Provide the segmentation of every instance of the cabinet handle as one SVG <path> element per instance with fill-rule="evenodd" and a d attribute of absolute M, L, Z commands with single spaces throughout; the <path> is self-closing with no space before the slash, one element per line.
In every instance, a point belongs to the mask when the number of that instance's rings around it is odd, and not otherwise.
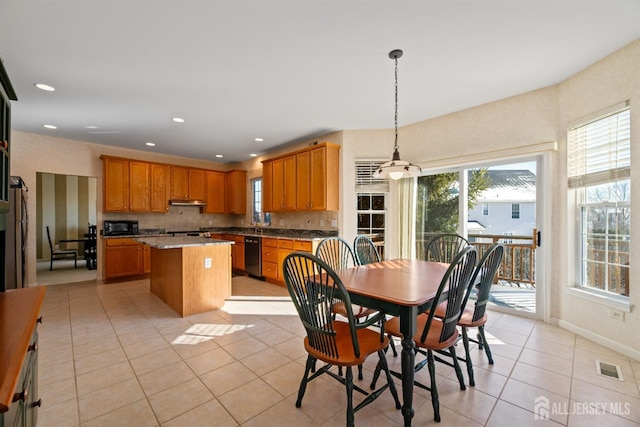
<path fill-rule="evenodd" d="M 42 401 L 41 397 L 40 399 L 37 400 L 39 401 L 33 402 L 32 407 L 41 407 Z"/>
<path fill-rule="evenodd" d="M 12 404 L 14 402 L 21 401 L 19 400 L 27 401 L 27 400 L 29 396 L 29 392 L 27 388 L 24 388 L 22 392 L 18 393 L 15 393 L 12 400 Z"/>
<path fill-rule="evenodd" d="M 37 352 L 38 348 L 38 344 L 37 341 L 32 344 L 28 346 L 28 351 L 30 351 Z"/>
<path fill-rule="evenodd" d="M 43 320 L 43 317 L 41 316 L 39 317 L 38 317 L 36 322 L 42 324 Z"/>

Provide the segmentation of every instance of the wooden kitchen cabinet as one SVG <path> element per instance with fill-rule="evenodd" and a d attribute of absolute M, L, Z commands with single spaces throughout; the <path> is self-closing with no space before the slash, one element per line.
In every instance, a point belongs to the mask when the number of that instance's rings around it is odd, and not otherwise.
<path fill-rule="evenodd" d="M 102 157 L 103 163 L 103 210 L 106 212 L 127 212 L 129 209 L 129 161 L 125 159 Z"/>
<path fill-rule="evenodd" d="M 282 238 L 262 238 L 262 275 L 271 282 L 280 284 L 284 284 L 284 278 L 282 266 L 287 255 L 295 251 L 300 251 L 312 253 L 318 245 L 314 241 Z"/>
<path fill-rule="evenodd" d="M 247 186 L 247 170 L 234 170 L 226 173 L 225 180 L 225 213 L 232 214 L 246 214 Z"/>
<path fill-rule="evenodd" d="M 273 281 L 277 281 L 278 275 L 278 238 L 266 238 L 262 237 L 262 274 L 266 279 L 270 279 Z"/>
<path fill-rule="evenodd" d="M 204 213 L 225 213 L 225 201 L 226 203 L 225 194 L 226 194 L 225 187 L 225 173 L 216 171 L 206 171 L 205 178 L 205 186 L 206 194 L 205 199 L 207 204 L 204 208 Z"/>
<path fill-rule="evenodd" d="M 104 275 L 106 280 L 122 277 L 133 276 L 145 274 L 150 271 L 150 254 L 148 245 L 144 245 L 136 240 L 129 238 L 110 238 L 104 240 Z"/>
<path fill-rule="evenodd" d="M 204 200 L 206 195 L 205 188 L 205 170 L 171 165 L 170 168 L 170 199 L 197 200 Z"/>
<path fill-rule="evenodd" d="M 339 210 L 339 152 L 340 146 L 325 142 L 278 157 L 263 161 L 263 210 L 267 212 L 288 211 L 329 210 L 334 211 Z"/>
<path fill-rule="evenodd" d="M 296 181 L 297 195 L 297 210 L 339 210 L 339 146 L 325 145 L 305 151 L 296 155 L 297 169 Z"/>
<path fill-rule="evenodd" d="M 150 212 L 166 213 L 168 210 L 169 188 L 170 183 L 169 178 L 169 166 L 164 164 L 156 164 L 152 163 L 150 166 Z"/>
<path fill-rule="evenodd" d="M 137 161 L 129 161 L 129 212 L 150 212 L 150 164 L 146 162 Z"/>

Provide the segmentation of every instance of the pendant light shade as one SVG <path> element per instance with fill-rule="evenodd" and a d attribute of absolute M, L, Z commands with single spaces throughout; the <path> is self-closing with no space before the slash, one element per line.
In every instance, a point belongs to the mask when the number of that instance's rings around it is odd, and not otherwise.
<path fill-rule="evenodd" d="M 422 171 L 419 166 L 411 164 L 410 162 L 401 160 L 400 158 L 398 142 L 398 60 L 403 54 L 402 50 L 394 50 L 389 53 L 389 57 L 395 61 L 395 139 L 394 150 L 392 160 L 381 165 L 373 174 L 373 178 L 390 178 L 395 180 L 403 178 L 414 177 L 420 176 Z"/>

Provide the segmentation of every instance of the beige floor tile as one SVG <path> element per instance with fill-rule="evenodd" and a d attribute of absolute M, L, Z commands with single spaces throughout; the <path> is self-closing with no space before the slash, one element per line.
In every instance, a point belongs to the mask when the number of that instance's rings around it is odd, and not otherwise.
<path fill-rule="evenodd" d="M 258 378 L 255 374 L 248 369 L 239 361 L 236 361 L 204 374 L 200 376 L 201 380 L 214 395 L 214 396 L 218 397 L 234 389 L 250 382 Z"/>
<path fill-rule="evenodd" d="M 570 375 L 573 367 L 573 361 L 569 359 L 556 356 L 551 354 L 539 352 L 537 351 L 524 348 L 520 357 L 519 361 L 542 369 L 564 375 Z"/>
<path fill-rule="evenodd" d="M 135 375 L 128 361 L 124 361 L 93 371 L 80 375 L 76 375 L 76 380 L 78 391 L 78 395 L 82 396 L 100 389 L 105 388 L 129 379 L 134 379 Z"/>
<path fill-rule="evenodd" d="M 217 398 L 225 408 L 239 423 L 243 423 L 283 400 L 282 396 L 260 379 L 253 380 Z"/>
<path fill-rule="evenodd" d="M 519 361 L 514 368 L 511 378 L 553 393 L 566 397 L 570 396 L 571 377 L 551 372 Z"/>
<path fill-rule="evenodd" d="M 513 379 L 509 379 L 500 397 L 501 400 L 512 404 L 529 411 L 535 414 L 537 400 L 542 398 L 547 399 L 549 407 L 549 419 L 561 424 L 566 425 L 567 421 L 567 414 L 561 409 L 566 407 L 569 403 L 569 398 L 535 387 Z M 553 410 L 555 408 L 558 410 Z"/>
<path fill-rule="evenodd" d="M 242 363 L 256 374 L 256 375 L 261 376 L 278 368 L 290 362 L 292 359 L 273 349 L 269 348 L 258 353 L 252 355 L 243 359 Z"/>
<path fill-rule="evenodd" d="M 161 424 L 187 412 L 199 406 L 204 403 L 212 400 L 213 396 L 202 383 L 199 379 L 192 379 L 149 397 L 149 403 Z"/>
<path fill-rule="evenodd" d="M 498 355 L 492 353 L 492 356 L 494 363 L 490 365 L 484 350 L 479 350 L 473 347 L 470 351 L 471 358 L 474 368 L 479 368 L 484 369 L 490 372 L 494 372 L 503 376 L 508 377 L 511 373 L 517 361 Z M 463 367 L 463 372 L 464 370 L 466 376 L 466 367 Z"/>
<path fill-rule="evenodd" d="M 560 342 L 541 336 L 532 336 L 527 341 L 524 348 L 544 353 L 550 354 L 564 359 L 573 360 L 575 351 L 574 343 Z"/>
<path fill-rule="evenodd" d="M 157 336 L 152 338 L 146 338 L 141 340 L 136 343 L 127 345 L 123 345 L 124 350 L 128 358 L 132 359 L 152 353 L 155 353 L 159 351 L 169 349 L 171 345 L 161 336 Z"/>
<path fill-rule="evenodd" d="M 280 367 L 260 377 L 285 398 L 298 393 L 298 391 L 304 370 L 300 370 L 300 366 L 295 362 L 292 361 L 287 364 Z M 385 383 L 383 379 L 381 383 Z"/>
<path fill-rule="evenodd" d="M 463 415 L 483 425 L 486 422 L 498 398 L 489 395 L 473 387 L 469 387 L 465 390 L 460 390 L 459 384 L 457 380 L 447 379 L 438 384 L 438 392 L 440 405 L 447 407 L 453 411 L 458 411 Z"/>
<path fill-rule="evenodd" d="M 173 387 L 179 384 L 195 378 L 196 376 L 186 363 L 182 361 L 162 367 L 154 371 L 138 376 L 138 379 L 146 395 L 150 396 Z"/>
<path fill-rule="evenodd" d="M 431 400 L 427 399 L 422 401 L 419 406 L 414 404 L 415 414 L 411 424 L 415 426 L 450 427 L 458 427 L 462 426 L 467 427 L 472 427 L 481 426 L 482 424 L 477 423 L 460 413 L 462 411 L 454 411 L 444 406 L 440 406 L 440 410 L 441 422 L 434 422 L 434 414 Z"/>
<path fill-rule="evenodd" d="M 39 387 L 38 390 L 38 397 L 49 406 L 54 406 L 68 400 L 77 398 L 76 385 L 75 378 L 70 378 Z"/>
<path fill-rule="evenodd" d="M 50 406 L 43 402 L 43 406 L 38 409 L 38 414 L 37 427 L 74 427 L 80 425 L 79 419 L 78 402 L 77 398 L 73 398 L 59 403 L 55 405 Z"/>
<path fill-rule="evenodd" d="M 507 343 L 493 336 L 489 331 L 485 335 L 490 345 L 491 350 L 493 355 L 497 355 L 514 360 L 518 360 L 521 353 L 523 347 Z"/>
<path fill-rule="evenodd" d="M 268 345 L 273 347 L 277 345 L 288 341 L 292 339 L 297 338 L 297 336 L 288 331 L 277 327 L 272 328 L 267 331 L 253 335 L 258 339 Z"/>
<path fill-rule="evenodd" d="M 270 347 L 269 346 L 256 338 L 252 337 L 245 338 L 246 339 L 229 344 L 223 347 L 225 351 L 238 360 L 241 360 L 256 353 L 260 352 Z"/>
<path fill-rule="evenodd" d="M 79 409 L 81 422 L 84 423 L 92 419 L 111 412 L 126 406 L 133 402 L 144 398 L 144 394 L 137 380 L 135 379 L 129 379 L 124 381 L 87 394 L 79 398 Z"/>
<path fill-rule="evenodd" d="M 273 348 L 282 354 L 292 359 L 296 359 L 300 357 L 306 357 L 307 353 L 304 347 L 303 340 L 299 337 L 295 336 L 289 340 L 276 345 L 271 347 Z"/>
<path fill-rule="evenodd" d="M 160 368 L 166 366 L 179 362 L 181 360 L 178 354 L 171 348 L 165 349 L 139 357 L 130 361 L 136 375 L 142 375 Z"/>
<path fill-rule="evenodd" d="M 100 427 L 123 426 L 150 427 L 154 427 L 159 425 L 157 420 L 146 399 L 142 399 L 123 407 L 107 413 L 82 424 L 83 427 Z"/>
<path fill-rule="evenodd" d="M 613 415 L 607 412 L 600 411 L 590 408 L 585 408 L 574 401 L 572 401 L 569 406 L 574 409 L 568 416 L 569 419 L 568 424 L 569 427 L 599 427 L 603 426 L 610 427 L 637 427 L 638 423 L 616 415 Z"/>
<path fill-rule="evenodd" d="M 257 427 L 273 425 L 274 420 L 278 420 L 278 424 L 284 426 L 315 426 L 319 424 L 297 408 L 288 401 L 284 400 L 276 404 L 270 408 L 243 423 L 243 427 Z M 358 417 L 357 420 L 358 425 L 372 425 L 374 424 L 364 423 L 364 420 Z"/>
<path fill-rule="evenodd" d="M 168 341 L 173 349 L 185 360 L 196 356 L 219 348 L 219 345 L 209 337 L 204 337 L 204 338 L 181 334 L 175 337 L 165 337 Z"/>
<path fill-rule="evenodd" d="M 579 336 L 576 336 L 576 350 L 584 350 L 606 356 L 622 359 L 627 359 L 627 357 L 615 351 L 589 340 Z"/>
<path fill-rule="evenodd" d="M 495 397 L 499 397 L 506 383 L 508 377 L 501 375 L 496 372 L 478 367 L 474 367 L 475 389 Z"/>
<path fill-rule="evenodd" d="M 209 427 L 213 425 L 217 427 L 231 427 L 239 425 L 215 398 L 197 407 L 162 424 L 162 427 Z"/>
<path fill-rule="evenodd" d="M 324 376 L 316 379 L 307 384 L 306 391 L 299 409 L 307 415 L 322 425 L 337 413 L 345 414 L 346 406 L 346 393 L 345 388 L 336 381 L 330 378 L 325 379 Z M 297 393 L 286 398 L 294 408 L 297 398 Z M 303 370 L 298 377 L 302 378 Z"/>
<path fill-rule="evenodd" d="M 486 425 L 488 427 L 512 427 L 514 426 L 523 427 L 560 426 L 560 424 L 548 419 L 536 419 L 534 413 L 504 401 L 500 400 L 497 403 Z"/>
<path fill-rule="evenodd" d="M 120 340 L 114 335 L 107 338 L 96 340 L 83 344 L 75 344 L 73 347 L 73 355 L 76 360 L 96 355 L 109 351 L 116 350 L 121 348 Z"/>
<path fill-rule="evenodd" d="M 208 372 L 210 372 L 216 369 L 234 362 L 236 360 L 222 348 L 217 348 L 217 349 L 207 352 L 185 360 L 185 361 L 194 372 L 198 375 L 202 375 Z"/>
<path fill-rule="evenodd" d="M 127 361 L 127 357 L 122 348 L 114 348 L 116 349 L 106 350 L 100 353 L 78 359 L 75 360 L 75 367 L 76 375 L 80 375 L 120 363 L 120 362 Z"/>
<path fill-rule="evenodd" d="M 48 363 L 48 370 L 41 366 L 38 372 L 38 379 L 40 387 L 66 379 L 73 378 L 75 374 L 73 361 L 62 361 L 57 364 Z M 47 357 L 47 353 L 43 352 L 39 355 L 43 359 Z"/>
<path fill-rule="evenodd" d="M 521 333 L 510 330 L 494 327 L 489 330 L 485 330 L 485 335 L 491 346 L 494 340 L 496 340 L 502 343 L 510 344 L 519 347 L 523 347 L 528 340 L 529 336 Z"/>
<path fill-rule="evenodd" d="M 634 375 L 628 360 L 617 359 L 609 356 L 583 351 L 577 351 L 576 356 L 576 361 L 573 367 L 573 378 L 600 386 L 609 389 L 628 394 L 634 397 L 640 397 Z M 609 377 L 598 374 L 596 370 L 596 358 L 605 362 L 619 365 L 621 370 L 624 381 L 620 381 Z M 588 352 L 592 357 L 584 355 Z"/>
<path fill-rule="evenodd" d="M 502 330 L 509 331 L 523 335 L 529 336 L 537 323 L 535 320 L 509 314 L 503 314 L 488 328 L 492 329 L 497 328 Z M 492 313 L 488 314 L 491 315 Z"/>
<path fill-rule="evenodd" d="M 605 412 L 609 412 L 639 424 L 640 426 L 640 398 L 630 396 L 626 394 L 576 379 L 572 380 L 572 392 L 571 397 L 574 401 L 587 404 L 590 406 Z"/>

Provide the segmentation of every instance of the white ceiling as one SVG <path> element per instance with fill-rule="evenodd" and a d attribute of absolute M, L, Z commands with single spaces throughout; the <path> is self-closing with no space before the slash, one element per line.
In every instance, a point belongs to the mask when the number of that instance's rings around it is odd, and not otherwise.
<path fill-rule="evenodd" d="M 623 46 L 640 37 L 640 0 L 450 0 L 396 1 L 142 0 L 1 0 L 0 5 L 0 53 L 19 99 L 13 106 L 13 128 L 21 131 L 215 161 L 233 162 L 247 160 L 250 153 L 259 153 L 342 129 L 393 128 L 394 65 L 387 53 L 398 48 L 405 51 L 399 62 L 399 122 L 401 126 L 558 83 Z M 39 82 L 55 86 L 56 92 L 44 92 L 33 87 Z M 177 116 L 186 119 L 181 125 L 170 120 Z M 43 129 L 43 124 L 57 125 L 57 130 Z M 153 149 L 143 145 L 149 141 L 157 143 Z"/>

